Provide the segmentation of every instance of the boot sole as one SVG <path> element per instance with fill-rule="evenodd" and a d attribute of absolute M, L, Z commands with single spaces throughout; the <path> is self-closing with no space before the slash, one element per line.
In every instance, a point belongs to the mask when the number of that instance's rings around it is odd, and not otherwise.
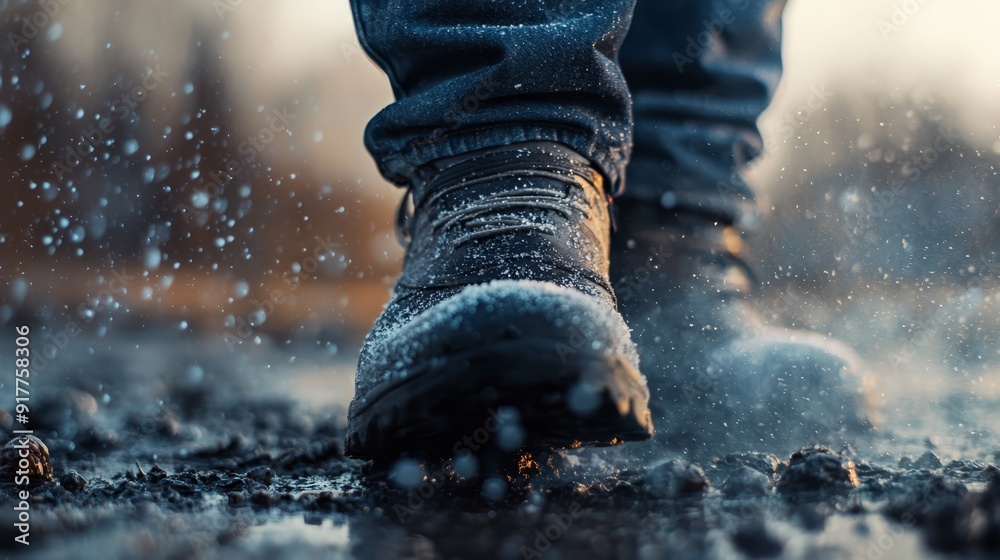
<path fill-rule="evenodd" d="M 602 446 L 649 439 L 653 433 L 645 380 L 633 365 L 619 355 L 593 351 L 577 351 L 567 360 L 558 352 L 560 340 L 514 340 L 495 342 L 427 361 L 413 368 L 404 379 L 379 394 L 369 394 L 354 411 L 348 425 L 346 454 L 363 459 L 388 459 L 408 454 L 431 458 L 449 458 L 462 450 L 486 446 L 504 429 L 505 417 L 520 427 L 524 450 Z"/>

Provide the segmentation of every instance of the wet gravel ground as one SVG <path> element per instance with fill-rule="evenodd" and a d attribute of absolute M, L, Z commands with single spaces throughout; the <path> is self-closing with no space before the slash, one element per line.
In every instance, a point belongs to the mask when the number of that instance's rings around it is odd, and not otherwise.
<path fill-rule="evenodd" d="M 380 470 L 342 456 L 346 404 L 351 394 L 354 352 L 329 345 L 269 343 L 230 351 L 221 339 L 194 336 L 165 328 L 146 328 L 137 333 L 93 338 L 84 333 L 34 378 L 33 427 L 50 451 L 53 480 L 36 479 L 31 492 L 30 547 L 13 543 L 17 487 L 7 481 L 0 485 L 0 547 L 17 558 L 547 558 L 642 558 L 687 557 L 754 558 L 996 558 L 1000 551 L 1000 394 L 992 381 L 915 384 L 897 372 L 885 371 L 879 431 L 851 446 L 828 450 L 815 441 L 777 455 L 737 449 L 686 453 L 649 442 L 604 450 L 578 450 L 496 458 L 489 454 L 440 463 L 405 460 Z M 0 423 L 10 428 L 12 418 L 0 412 Z"/>

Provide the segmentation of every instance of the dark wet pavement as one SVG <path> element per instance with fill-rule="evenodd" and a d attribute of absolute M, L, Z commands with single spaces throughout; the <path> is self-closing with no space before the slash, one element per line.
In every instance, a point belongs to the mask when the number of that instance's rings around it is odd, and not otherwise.
<path fill-rule="evenodd" d="M 1000 473 L 994 465 L 1000 453 L 1000 393 L 987 375 L 919 384 L 908 382 L 906 370 L 882 372 L 879 430 L 847 447 L 816 449 L 811 441 L 781 453 L 746 450 L 674 450 L 652 442 L 601 450 L 577 450 L 503 458 L 426 464 L 408 460 L 378 472 L 342 455 L 345 409 L 351 395 L 353 353 L 313 344 L 263 344 L 230 352 L 221 340 L 183 336 L 163 327 L 134 334 L 92 339 L 80 336 L 37 379 L 36 430 L 51 450 L 55 479 L 32 489 L 31 547 L 13 546 L 13 485 L 5 485 L 0 521 L 5 552 L 19 558 L 577 558 L 837 558 L 994 557 L 1000 550 Z"/>

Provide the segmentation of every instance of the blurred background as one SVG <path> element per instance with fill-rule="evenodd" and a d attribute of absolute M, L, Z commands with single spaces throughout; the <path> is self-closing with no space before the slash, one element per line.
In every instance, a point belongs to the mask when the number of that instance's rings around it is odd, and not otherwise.
<path fill-rule="evenodd" d="M 0 1 L 0 17 L 6 37 L 0 49 L 0 169 L 6 180 L 7 203 L 0 206 L 0 322 L 78 323 L 90 337 L 157 324 L 172 327 L 166 332 L 222 334 L 230 349 L 295 338 L 332 346 L 357 344 L 387 299 L 402 256 L 391 229 L 399 192 L 380 179 L 362 144 L 363 125 L 391 99 L 389 85 L 356 44 L 347 0 Z M 932 323 L 949 339 L 995 359 L 1000 231 L 1000 104 L 1000 67 L 995 37 L 1000 5 L 991 0 L 948 2 L 937 0 L 791 0 L 785 14 L 785 76 L 776 100 L 760 123 L 768 150 L 748 172 L 761 196 L 761 215 L 752 221 L 754 261 L 766 283 L 763 305 L 776 323 L 806 326 L 847 338 L 875 357 L 881 340 L 894 344 L 934 318 L 944 299 L 972 311 Z"/>
<path fill-rule="evenodd" d="M 431 558 L 434 546 L 464 554 L 504 539 L 504 527 L 464 513 L 400 530 L 389 514 L 371 510 L 354 489 L 361 472 L 340 454 L 359 343 L 388 298 L 403 256 L 392 229 L 400 192 L 379 177 L 361 142 L 364 125 L 392 99 L 389 84 L 357 46 L 347 0 L 0 0 L 0 189 L 0 401 L 0 427 L 12 428 L 14 325 L 32 326 L 31 427 L 47 442 L 58 477 L 73 469 L 90 481 L 94 492 L 70 501 L 65 490 L 32 509 L 33 536 L 52 546 L 35 549 L 38 558 L 190 558 L 200 546 L 225 548 L 233 558 L 285 557 L 313 539 L 362 552 L 399 542 Z M 746 221 L 752 263 L 764 285 L 754 304 L 770 325 L 802 327 L 840 338 L 867 358 L 879 437 L 864 454 L 881 471 L 960 461 L 953 479 L 984 487 L 968 474 L 1000 461 L 1000 110 L 999 3 L 995 0 L 790 0 L 784 15 L 784 77 L 773 104 L 759 122 L 767 150 L 747 171 L 760 196 L 760 213 Z M 798 512 L 781 501 L 772 517 L 814 532 L 781 529 L 790 551 L 839 543 L 871 558 L 874 544 L 904 542 L 902 525 L 839 523 L 839 510 L 856 512 L 855 504 Z M 600 535 L 643 533 L 644 542 L 688 543 L 669 526 L 705 528 L 672 502 L 655 502 L 655 512 L 681 517 L 639 526 L 627 515 L 598 519 Z M 233 476 L 275 469 L 275 488 L 301 494 L 285 518 L 248 505 Z M 186 487 L 186 499 L 135 484 L 134 466 L 220 482 Z M 988 510 L 951 502 L 933 529 L 975 527 L 995 547 Z M 927 512 L 920 473 L 890 483 L 915 495 L 912 511 Z M 339 504 L 326 521 L 309 509 L 318 490 Z M 885 559 L 919 557 L 913 536 Z M 1 507 L 0 536 L 13 529 L 14 509 Z M 840 557 L 828 551 L 787 557 Z M 278 554 L 259 543 L 284 541 Z M 532 516 L 517 508 L 517 525 Z"/>

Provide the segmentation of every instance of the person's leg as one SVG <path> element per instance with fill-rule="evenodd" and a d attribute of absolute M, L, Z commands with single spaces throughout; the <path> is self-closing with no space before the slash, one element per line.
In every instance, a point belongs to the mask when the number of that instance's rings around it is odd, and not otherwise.
<path fill-rule="evenodd" d="M 868 425 L 861 397 L 858 359 L 844 346 L 811 333 L 769 327 L 745 300 L 754 288 L 753 275 L 741 259 L 742 240 L 734 225 L 754 206 L 753 194 L 740 175 L 744 164 L 758 151 L 762 141 L 755 122 L 770 100 L 780 74 L 780 16 L 783 0 L 693 0 L 669 2 L 638 0 L 634 23 L 621 52 L 622 69 L 633 92 L 636 123 L 633 161 L 627 171 L 627 192 L 615 202 L 620 211 L 620 228 L 612 243 L 612 277 L 622 311 L 633 332 L 651 391 L 651 406 L 658 429 L 657 439 L 693 451 L 788 451 L 795 446 L 826 442 L 844 430 L 856 432 Z"/>
<path fill-rule="evenodd" d="M 753 194 L 740 175 L 744 165 L 760 151 L 761 141 L 756 120 L 767 107 L 781 75 L 780 40 L 780 17 L 785 0 L 703 0 L 671 1 L 641 0 L 637 7 L 635 21 L 620 54 L 621 65 L 633 94 L 635 118 L 635 146 L 633 160 L 629 167 L 627 198 L 662 202 L 663 206 L 715 215 L 730 223 L 753 206 Z"/>
<path fill-rule="evenodd" d="M 631 116 L 628 93 L 615 60 L 631 15 L 632 0 L 494 0 L 489 2 L 353 0 L 359 35 L 367 52 L 390 76 L 397 100 L 370 122 L 365 141 L 387 179 L 408 187 L 413 200 L 413 214 L 402 213 L 400 223 L 409 241 L 403 272 L 392 299 L 367 338 L 359 360 L 355 397 L 349 410 L 347 452 L 357 457 L 388 458 L 402 453 L 455 454 L 492 446 L 511 452 L 521 446 L 603 445 L 649 437 L 651 429 L 647 391 L 627 327 L 617 310 L 608 272 L 610 234 L 609 195 L 620 184 L 630 145 Z"/>
<path fill-rule="evenodd" d="M 629 26 L 635 0 L 557 0 L 466 2 L 451 0 L 423 0 L 417 3 L 385 0 L 351 0 L 359 38 L 368 55 L 387 73 L 397 100 L 371 120 L 364 139 L 384 176 L 396 184 L 407 185 L 415 169 L 437 159 L 522 141 L 548 141 L 562 143 L 588 158 L 605 176 L 614 191 L 621 183 L 623 170 L 630 151 L 632 122 L 629 94 L 617 62 L 617 52 Z"/>

